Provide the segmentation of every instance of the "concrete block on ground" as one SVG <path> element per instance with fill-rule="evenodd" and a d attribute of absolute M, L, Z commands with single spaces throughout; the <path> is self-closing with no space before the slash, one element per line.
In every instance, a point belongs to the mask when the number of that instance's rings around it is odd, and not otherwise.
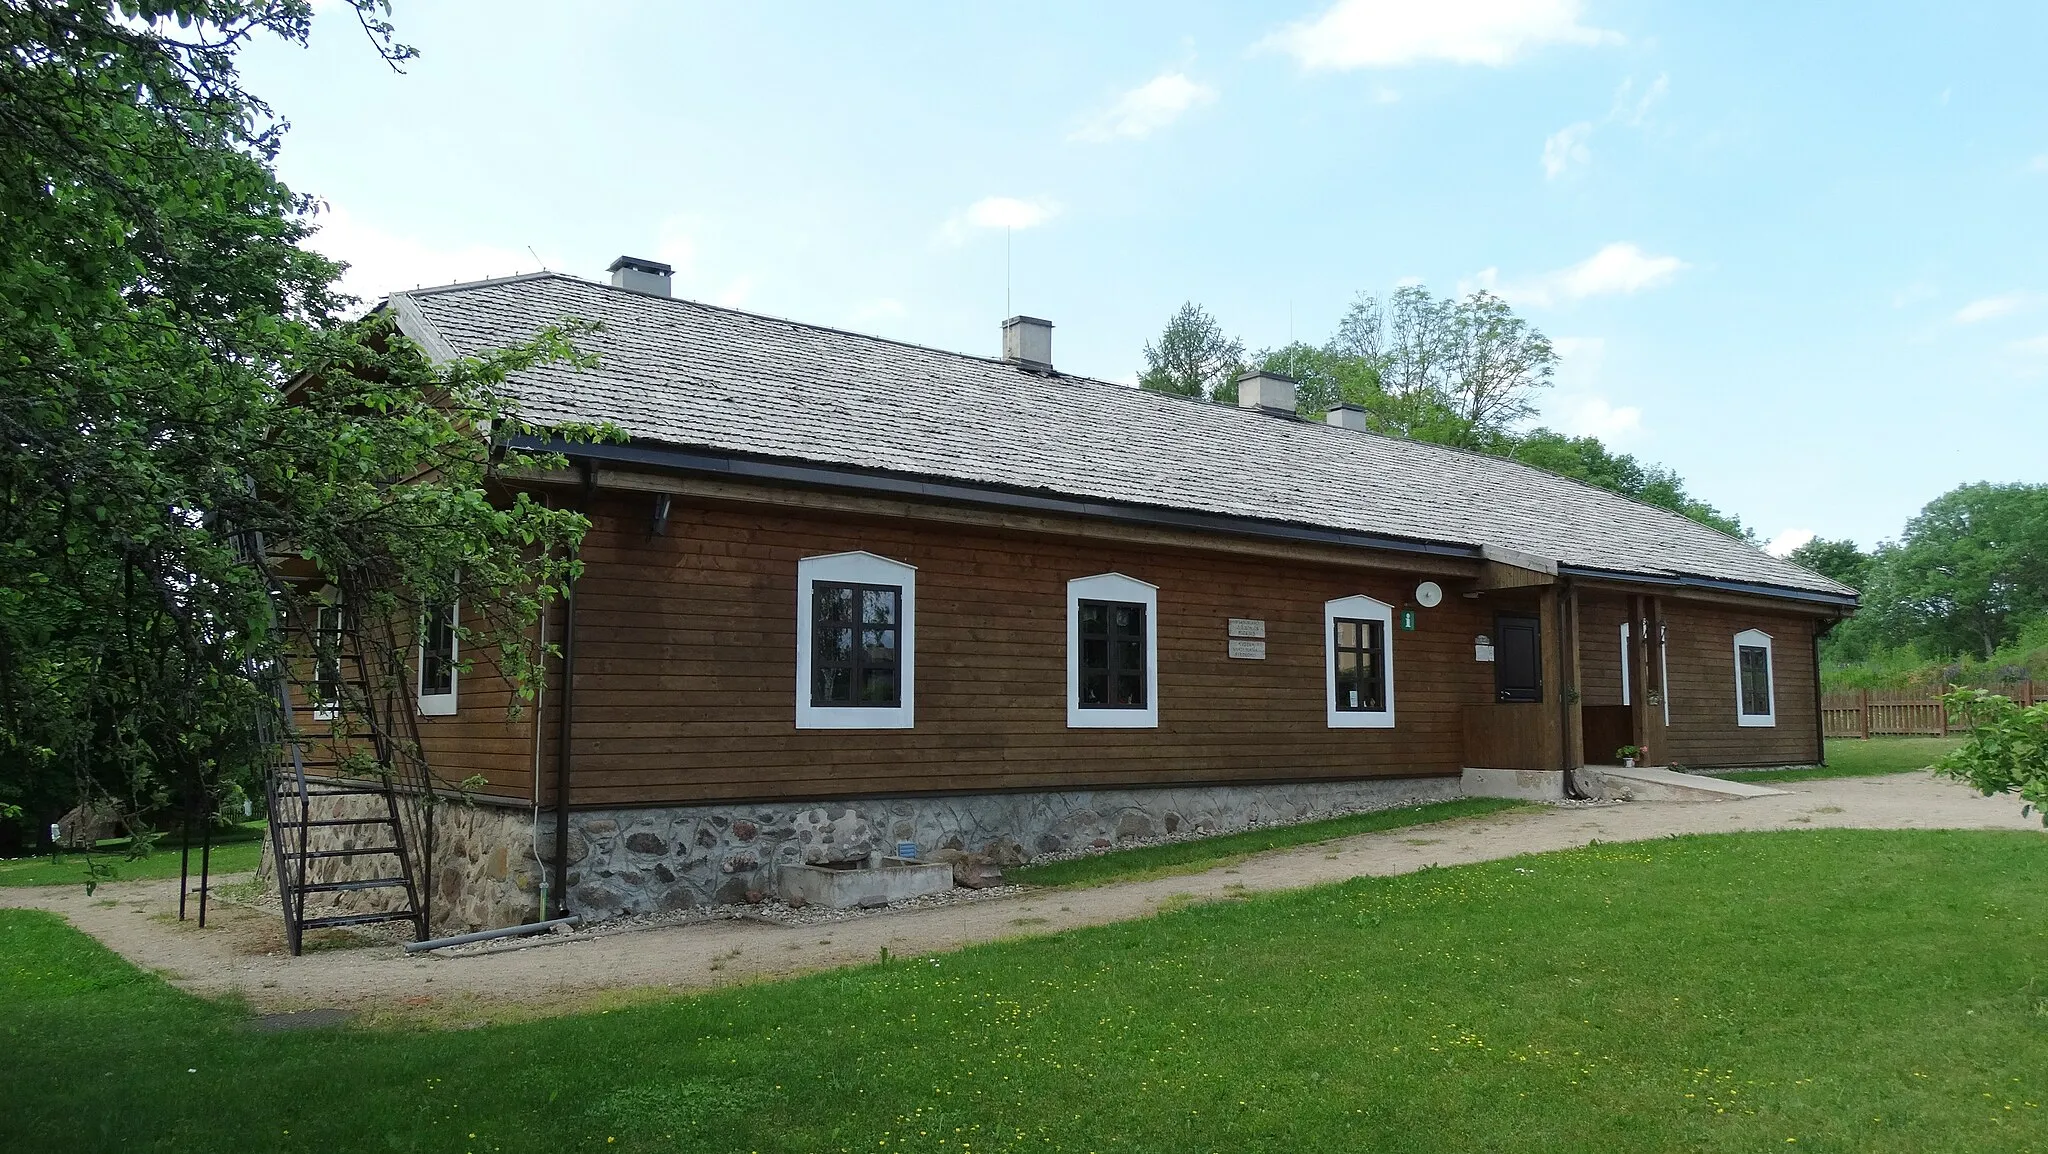
<path fill-rule="evenodd" d="M 1784 794 L 1788 791 L 1752 784 L 1652 767 L 1623 768 L 1602 766 L 1582 770 L 1583 775 L 1595 775 L 1602 779 L 1603 792 L 1637 801 L 1669 801 L 1684 802 L 1727 801 Z"/>
<path fill-rule="evenodd" d="M 780 866 L 777 872 L 779 890 L 783 899 L 797 905 L 810 904 L 836 909 L 868 908 L 950 890 L 954 884 L 954 870 L 952 864 L 921 862 L 885 856 L 875 868 L 838 869 L 792 863 Z"/>
<path fill-rule="evenodd" d="M 1564 800 L 1563 771 L 1464 768 L 1462 775 L 1462 786 L 1466 796 L 1498 798 L 1540 802 L 1555 802 Z"/>

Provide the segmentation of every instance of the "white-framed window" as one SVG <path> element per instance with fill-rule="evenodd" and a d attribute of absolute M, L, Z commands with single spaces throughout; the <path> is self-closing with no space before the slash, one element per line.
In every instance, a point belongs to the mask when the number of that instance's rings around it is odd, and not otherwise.
<path fill-rule="evenodd" d="M 420 714 L 424 716 L 450 716 L 457 712 L 459 644 L 459 600 L 445 603 L 430 603 L 423 608 L 418 665 L 417 701 Z"/>
<path fill-rule="evenodd" d="M 1067 691 L 1068 727 L 1073 728 L 1156 728 L 1158 724 L 1157 665 L 1157 587 L 1117 572 L 1069 580 L 1067 588 L 1068 630 Z"/>
<path fill-rule="evenodd" d="M 1625 706 L 1632 705 L 1631 678 L 1632 655 L 1630 651 L 1632 629 L 1630 621 L 1623 621 L 1620 626 L 1621 668 L 1621 704 Z"/>
<path fill-rule="evenodd" d="M 1746 727 L 1775 727 L 1775 693 L 1772 639 L 1769 634 L 1753 629 L 1736 634 L 1734 640 L 1738 725 Z"/>
<path fill-rule="evenodd" d="M 1668 663 L 1668 648 L 1663 627 L 1660 623 L 1658 630 L 1658 658 L 1659 668 L 1657 683 L 1662 686 L 1661 707 L 1664 725 L 1670 726 L 1671 696 Z M 1620 626 L 1621 652 L 1621 704 L 1627 706 L 1632 704 L 1631 667 L 1632 657 L 1630 650 L 1632 632 L 1631 622 L 1623 621 Z"/>
<path fill-rule="evenodd" d="M 1362 595 L 1331 600 L 1325 604 L 1324 621 L 1327 722 L 1330 728 L 1392 728 L 1395 724 L 1394 666 L 1392 648 L 1394 632 L 1392 606 Z"/>
<path fill-rule="evenodd" d="M 333 721 L 339 717 L 342 689 L 342 670 L 341 647 L 343 636 L 342 606 L 336 602 L 318 605 L 315 611 L 313 716 L 316 721 Z"/>
<path fill-rule="evenodd" d="M 864 729 L 913 728 L 914 722 L 915 615 L 915 567 L 870 553 L 859 551 L 800 558 L 797 584 L 796 727 L 800 729 Z"/>

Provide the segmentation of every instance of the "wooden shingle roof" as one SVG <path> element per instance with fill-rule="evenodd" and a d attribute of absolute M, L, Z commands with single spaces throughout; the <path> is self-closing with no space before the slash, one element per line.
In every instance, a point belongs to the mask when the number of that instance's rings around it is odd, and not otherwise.
<path fill-rule="evenodd" d="M 551 365 L 517 375 L 509 387 L 525 418 L 537 424 L 609 421 L 644 443 L 892 474 L 1450 545 L 1509 549 L 1576 569 L 1649 578 L 1702 578 L 1848 603 L 1854 590 L 1682 516 L 1507 459 L 1141 391 L 1098 379 L 1032 373 L 1000 360 L 947 352 L 683 300 L 627 291 L 560 274 L 532 275 L 396 294 L 389 302 L 403 330 L 435 356 L 475 355 L 529 337 L 544 326 L 571 317 L 603 326 L 577 343 L 600 361 L 594 370 Z"/>

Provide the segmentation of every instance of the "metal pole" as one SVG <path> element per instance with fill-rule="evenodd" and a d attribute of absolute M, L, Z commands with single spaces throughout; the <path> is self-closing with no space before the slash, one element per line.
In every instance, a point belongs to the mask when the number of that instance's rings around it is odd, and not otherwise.
<path fill-rule="evenodd" d="M 198 912 L 198 926 L 205 929 L 210 878 L 211 815 L 202 815 L 202 860 L 201 867 Z"/>
<path fill-rule="evenodd" d="M 186 901 L 188 889 L 190 846 L 190 812 L 188 808 L 183 815 L 181 823 L 181 851 L 180 894 L 178 920 L 182 921 L 186 919 Z"/>

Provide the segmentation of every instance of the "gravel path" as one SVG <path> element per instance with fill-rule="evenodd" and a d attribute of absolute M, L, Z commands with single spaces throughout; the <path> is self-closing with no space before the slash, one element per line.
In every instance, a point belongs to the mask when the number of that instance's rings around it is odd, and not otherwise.
<path fill-rule="evenodd" d="M 689 991 L 871 961 L 885 948 L 895 957 L 929 954 L 983 942 L 1144 917 L 1166 904 L 1285 889 L 1607 842 L 1641 840 L 1688 833 L 1817 828 L 2044 830 L 2010 797 L 1988 798 L 1926 774 L 1791 783 L 1782 795 L 1730 802 L 1644 803 L 1581 809 L 1544 808 L 1365 835 L 1258 856 L 1239 865 L 1203 873 L 1077 890 L 1030 890 L 992 900 L 889 912 L 823 925 L 779 926 L 750 921 L 699 922 L 510 950 L 437 957 L 410 957 L 391 946 L 320 950 L 294 960 L 283 953 L 281 923 L 243 907 L 218 906 L 205 931 L 175 921 L 176 882 L 117 883 L 88 898 L 80 887 L 0 888 L 0 905 L 53 910 L 134 962 L 199 995 L 239 995 L 260 1012 L 329 1008 L 358 1011 L 373 1019 L 416 1017 L 451 1024 L 558 1013 L 630 997 Z"/>

